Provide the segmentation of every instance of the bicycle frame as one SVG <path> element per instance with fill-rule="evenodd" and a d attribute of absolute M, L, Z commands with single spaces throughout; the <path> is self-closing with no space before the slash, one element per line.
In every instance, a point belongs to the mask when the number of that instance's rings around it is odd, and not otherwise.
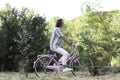
<path fill-rule="evenodd" d="M 35 69 L 35 73 L 39 78 L 40 76 L 39 72 L 40 74 L 42 71 L 47 74 L 48 72 L 49 74 L 49 69 L 53 71 L 54 69 L 57 73 L 61 74 L 64 72 L 62 71 L 63 67 L 59 61 L 56 55 L 56 53 L 54 54 L 46 54 L 38 55 L 36 61 L 34 63 L 33 68 Z M 76 47 L 72 48 L 71 53 L 70 51 L 70 55 L 67 59 L 67 63 L 69 68 L 70 68 L 74 69 L 71 71 L 74 76 L 76 76 L 79 70 L 85 70 L 86 72 L 86 70 L 90 72 L 91 73 L 90 71 L 93 69 L 93 63 L 91 59 L 87 57 L 85 57 L 83 61 L 81 61 L 82 59 L 79 55 L 76 50 L 77 47 L 75 48 Z"/>
<path fill-rule="evenodd" d="M 54 54 L 48 55 L 50 54 L 41 54 L 43 55 L 39 55 L 38 54 L 37 59 L 44 65 L 45 69 L 57 70 L 59 74 L 60 73 L 61 75 L 62 71 L 61 72 L 62 69 L 62 65 L 60 65 L 61 63 L 55 59 L 56 55 L 57 54 L 52 55 Z M 50 63 L 47 65 L 46 65 L 43 63 L 42 62 L 40 59 L 40 58 L 42 58 L 43 57 L 49 57 L 55 61 L 56 65 L 50 65 Z M 37 60 L 35 61 L 34 64 L 33 69 L 35 66 L 35 64 Z M 49 60 L 49 62 L 50 62 L 50 61 Z"/>
<path fill-rule="evenodd" d="M 39 55 L 38 54 L 37 59 L 39 59 L 41 63 L 43 64 L 45 69 L 48 69 L 55 70 L 60 74 L 64 73 L 62 71 L 62 69 L 63 67 L 60 62 L 55 59 L 56 55 L 56 53 L 54 54 L 45 54 Z M 48 65 L 46 65 L 43 63 L 42 62 L 40 59 L 41 58 L 43 57 L 49 57 L 54 60 L 56 65 L 50 65 L 50 60 Z M 80 55 L 76 54 L 76 51 L 73 49 L 70 54 L 70 55 L 67 59 L 67 63 L 71 61 L 78 56 Z M 37 60 L 34 62 L 34 66 L 35 68 L 35 64 Z"/>

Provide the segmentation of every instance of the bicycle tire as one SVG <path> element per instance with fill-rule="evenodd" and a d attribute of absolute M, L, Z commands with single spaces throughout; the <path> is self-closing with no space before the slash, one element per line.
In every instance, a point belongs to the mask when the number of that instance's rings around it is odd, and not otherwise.
<path fill-rule="evenodd" d="M 43 56 L 45 57 L 41 57 L 36 60 L 34 64 L 34 67 L 35 73 L 37 76 L 37 77 L 41 78 L 39 77 L 44 77 L 50 75 L 52 71 L 53 72 L 53 70 L 47 69 L 46 66 L 49 65 L 53 65 L 55 63 L 56 65 L 56 60 L 55 62 L 54 58 L 47 56 Z M 53 74 L 54 73 L 52 73 L 52 74 Z"/>
<path fill-rule="evenodd" d="M 80 62 L 81 65 L 80 66 L 81 70 L 79 71 L 85 72 L 89 72 L 90 74 L 93 68 L 93 62 L 89 57 L 85 57 L 82 59 L 81 57 Z"/>
<path fill-rule="evenodd" d="M 69 67 L 73 69 L 72 72 L 73 75 L 76 76 L 79 74 L 80 69 L 80 65 L 81 65 L 79 61 L 79 58 L 81 57 L 78 56 L 76 57 L 70 61 L 69 66 Z"/>
<path fill-rule="evenodd" d="M 69 67 L 73 69 L 72 74 L 73 72 L 74 77 L 75 76 L 82 74 L 86 74 L 90 73 L 90 75 L 93 68 L 93 63 L 91 59 L 87 57 L 86 57 L 83 59 L 78 56 L 76 57 L 72 60 L 71 61 L 69 65 Z"/>

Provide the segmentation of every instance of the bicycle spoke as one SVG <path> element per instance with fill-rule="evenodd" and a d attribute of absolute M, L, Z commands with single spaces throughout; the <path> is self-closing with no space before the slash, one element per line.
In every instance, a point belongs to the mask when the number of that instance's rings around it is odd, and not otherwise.
<path fill-rule="evenodd" d="M 55 62 L 56 61 L 52 58 L 48 56 L 44 56 L 46 57 L 42 57 L 36 60 L 35 65 L 35 72 L 38 77 L 43 77 L 51 75 L 54 73 L 54 74 L 57 73 L 53 71 L 55 70 L 49 69 L 47 68 L 48 64 L 50 66 L 51 65 L 52 66 Z"/>
<path fill-rule="evenodd" d="M 75 77 L 76 76 L 79 74 L 80 66 L 79 57 L 77 57 L 73 59 L 70 63 L 69 67 L 73 69 L 72 73 Z"/>
<path fill-rule="evenodd" d="M 91 59 L 87 57 L 86 57 L 84 58 L 81 60 L 80 59 L 81 66 L 80 67 L 82 72 L 88 74 L 92 73 L 90 72 L 93 68 L 93 63 Z"/>
<path fill-rule="evenodd" d="M 70 63 L 69 67 L 72 68 L 73 68 L 73 72 L 72 72 L 74 76 L 81 75 L 79 74 L 84 74 L 88 75 L 90 72 L 90 71 L 93 67 L 93 63 L 91 59 L 85 57 L 84 59 L 80 60 L 80 57 L 77 57 L 73 59 Z"/>

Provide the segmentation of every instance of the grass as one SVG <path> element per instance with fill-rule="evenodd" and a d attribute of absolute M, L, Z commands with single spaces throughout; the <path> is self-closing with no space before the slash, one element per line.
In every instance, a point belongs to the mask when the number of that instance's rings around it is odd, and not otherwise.
<path fill-rule="evenodd" d="M 70 73 L 66 73 L 62 75 L 57 75 L 59 74 L 55 75 L 49 75 L 45 77 L 40 78 L 36 77 L 37 76 L 33 73 L 28 73 L 28 76 L 24 75 L 26 74 L 21 74 L 17 72 L 0 72 L 0 80 L 120 80 L 120 73 L 116 74 L 111 74 L 99 76 L 94 76 L 94 77 L 90 75 L 89 74 L 85 75 L 81 73 L 76 77 L 75 77 Z"/>

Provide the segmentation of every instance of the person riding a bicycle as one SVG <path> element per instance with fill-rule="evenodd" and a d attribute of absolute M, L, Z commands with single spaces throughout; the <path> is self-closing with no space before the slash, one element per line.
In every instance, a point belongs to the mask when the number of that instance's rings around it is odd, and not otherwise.
<path fill-rule="evenodd" d="M 64 20 L 62 19 L 58 19 L 56 22 L 55 28 L 54 29 L 52 33 L 52 35 L 50 41 L 50 50 L 55 51 L 55 52 L 60 54 L 63 56 L 58 60 L 62 63 L 63 67 L 63 72 L 70 71 L 73 69 L 69 68 L 68 69 L 66 62 L 67 62 L 67 58 L 68 58 L 70 54 L 64 49 L 64 43 L 65 41 L 68 45 L 72 46 L 73 44 L 70 40 L 65 37 L 61 30 L 64 26 Z"/>

